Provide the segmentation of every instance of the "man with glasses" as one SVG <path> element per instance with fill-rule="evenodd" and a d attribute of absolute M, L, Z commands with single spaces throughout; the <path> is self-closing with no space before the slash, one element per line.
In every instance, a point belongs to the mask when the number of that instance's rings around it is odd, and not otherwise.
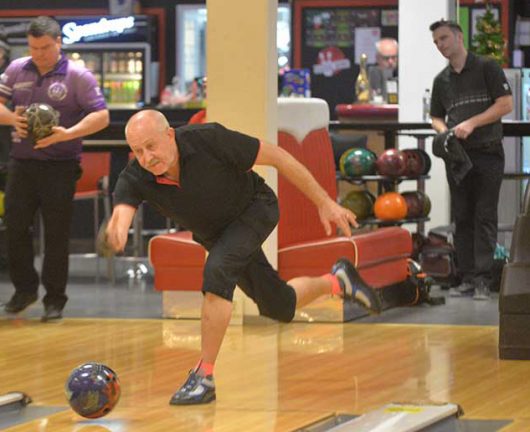
<path fill-rule="evenodd" d="M 369 70 L 369 80 L 372 97 L 374 101 L 388 102 L 388 94 L 393 93 L 397 94 L 397 75 L 398 53 L 398 42 L 392 38 L 382 38 L 376 44 L 376 57 L 377 65 L 372 66 Z M 392 86 L 395 88 L 388 88 Z"/>

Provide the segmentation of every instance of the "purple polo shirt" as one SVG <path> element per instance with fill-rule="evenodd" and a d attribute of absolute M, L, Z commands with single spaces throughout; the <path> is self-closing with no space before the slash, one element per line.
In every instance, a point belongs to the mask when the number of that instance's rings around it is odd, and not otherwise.
<path fill-rule="evenodd" d="M 73 126 L 90 113 L 106 109 L 106 103 L 95 78 L 90 71 L 68 60 L 63 53 L 60 59 L 53 70 L 41 76 L 30 57 L 25 57 L 14 60 L 0 78 L 0 96 L 11 100 L 13 108 L 21 105 L 26 107 L 33 103 L 47 103 L 60 113 L 59 125 L 68 128 Z M 42 149 L 34 149 L 32 141 L 15 137 L 11 150 L 10 156 L 16 159 L 61 160 L 79 159 L 82 148 L 82 138 L 57 143 Z"/>

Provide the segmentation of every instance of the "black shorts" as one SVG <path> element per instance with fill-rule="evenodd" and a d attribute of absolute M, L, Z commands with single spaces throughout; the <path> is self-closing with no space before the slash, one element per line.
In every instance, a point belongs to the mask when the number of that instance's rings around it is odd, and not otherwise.
<path fill-rule="evenodd" d="M 255 195 L 254 199 L 240 216 L 226 227 L 221 236 L 212 242 L 206 242 L 205 247 L 210 251 L 205 264 L 204 273 L 203 292 L 210 292 L 227 300 L 232 301 L 236 284 L 256 303 L 261 315 L 287 323 L 293 319 L 296 306 L 296 295 L 294 289 L 279 277 L 278 273 L 269 263 L 262 249 L 262 245 L 277 224 L 279 217 L 278 201 L 273 191 L 266 186 Z"/>

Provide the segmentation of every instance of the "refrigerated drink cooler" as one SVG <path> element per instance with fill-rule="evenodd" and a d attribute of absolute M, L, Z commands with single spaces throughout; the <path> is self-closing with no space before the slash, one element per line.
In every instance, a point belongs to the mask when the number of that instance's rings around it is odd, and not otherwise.
<path fill-rule="evenodd" d="M 151 99 L 150 77 L 149 68 L 151 56 L 149 44 L 139 43 L 137 44 L 76 44 L 68 46 L 63 45 L 63 49 L 71 60 L 84 66 L 92 72 L 98 80 L 108 105 L 109 109 L 135 109 L 149 103 Z"/>
<path fill-rule="evenodd" d="M 115 17 L 110 16 L 96 17 L 57 17 L 62 29 L 63 38 L 62 43 L 63 49 L 72 60 L 83 65 L 93 72 L 98 80 L 110 109 L 135 109 L 150 103 L 153 94 L 151 68 L 153 60 L 157 58 L 156 27 L 152 16 L 139 16 Z"/>

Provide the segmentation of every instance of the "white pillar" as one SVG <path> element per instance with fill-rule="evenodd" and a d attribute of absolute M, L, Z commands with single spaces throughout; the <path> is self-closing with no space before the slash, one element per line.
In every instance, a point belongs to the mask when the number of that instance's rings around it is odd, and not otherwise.
<path fill-rule="evenodd" d="M 447 62 L 438 51 L 432 41 L 432 35 L 429 29 L 430 24 L 442 18 L 447 19 L 455 19 L 455 0 L 399 0 L 399 121 L 408 122 L 417 122 L 422 120 L 422 97 L 426 88 L 432 89 L 432 84 L 436 75 L 446 66 Z M 449 223 L 450 211 L 450 200 L 443 162 L 439 158 L 432 156 L 432 139 L 427 139 L 427 150 L 431 157 L 433 163 L 430 173 L 431 178 L 426 181 L 426 192 L 431 199 L 432 205 L 430 216 L 431 220 L 427 225 L 427 229 Z M 415 142 L 413 138 L 401 137 L 399 141 L 400 147 L 412 147 Z M 401 191 L 414 189 L 414 184 L 409 182 L 401 187 Z"/>
<path fill-rule="evenodd" d="M 273 0 L 207 0 L 208 23 L 207 28 L 207 121 L 217 121 L 228 127 L 265 140 L 271 143 L 277 143 L 277 53 L 276 34 L 278 1 Z M 257 315 L 257 309 L 252 301 L 239 294 L 234 298 L 234 312 L 246 315 Z M 264 245 L 265 252 L 272 265 L 277 266 L 277 231 L 275 230 Z M 270 168 L 258 170 L 270 186 L 277 192 L 277 172 Z"/>

